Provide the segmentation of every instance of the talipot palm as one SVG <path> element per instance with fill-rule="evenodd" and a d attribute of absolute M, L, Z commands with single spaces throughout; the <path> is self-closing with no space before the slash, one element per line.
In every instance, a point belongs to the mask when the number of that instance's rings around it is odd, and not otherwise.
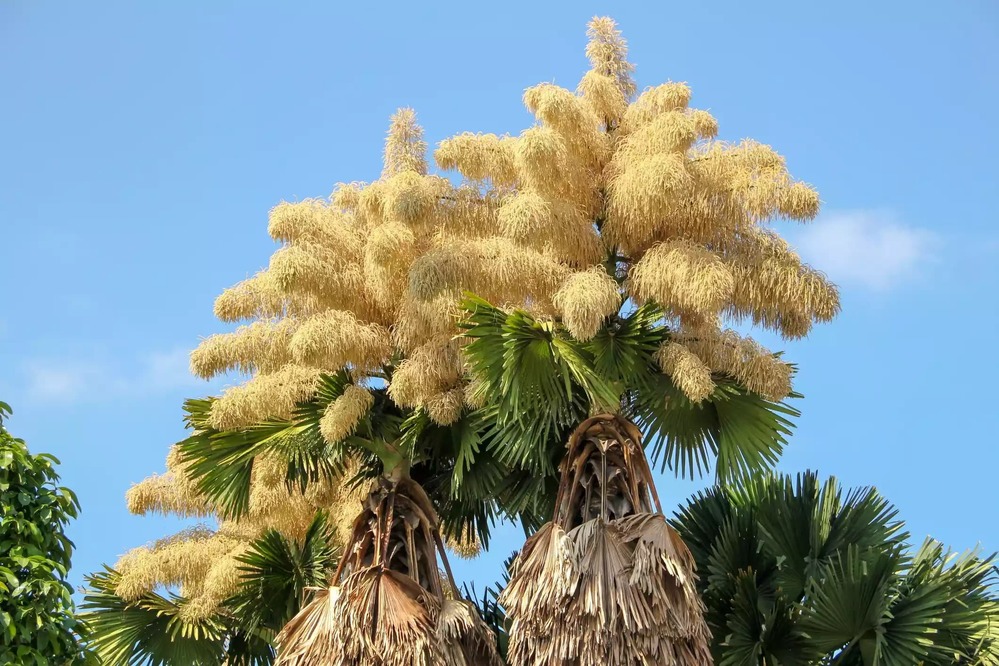
<path fill-rule="evenodd" d="M 360 605 L 331 615 L 322 631 L 304 615 L 282 637 L 290 659 L 307 660 L 312 648 L 335 664 L 358 664 L 362 628 L 380 644 L 425 645 L 419 658 L 434 664 L 454 645 L 482 647 L 475 620 L 448 625 L 467 633 L 447 643 L 438 580 L 384 550 L 386 541 L 429 558 L 443 555 L 435 535 L 439 511 L 444 534 L 486 541 L 489 519 L 498 512 L 535 519 L 540 506 L 551 517 L 559 469 L 564 500 L 582 503 L 574 470 L 597 463 L 589 446 L 560 448 L 590 415 L 606 413 L 623 439 L 596 438 L 602 463 L 613 456 L 623 480 L 652 491 L 636 423 L 664 464 L 691 475 L 715 462 L 721 480 L 767 467 L 778 457 L 787 432 L 792 368 L 775 355 L 725 327 L 727 322 L 746 320 L 796 338 L 838 311 L 836 290 L 765 226 L 772 218 L 811 219 L 819 202 L 813 189 L 791 179 L 779 154 L 753 141 L 732 145 L 714 141 L 718 125 L 707 112 L 688 109 L 690 91 L 685 84 L 667 83 L 637 95 L 624 43 L 609 19 L 593 20 L 587 52 L 592 64 L 575 93 L 547 83 L 527 90 L 523 100 L 539 122 L 516 137 L 466 133 L 441 142 L 434 154 L 438 165 L 465 177 L 460 185 L 428 173 L 422 133 L 409 109 L 392 117 L 381 177 L 369 184 L 339 185 L 329 199 L 280 204 L 271 211 L 269 231 L 282 245 L 264 271 L 222 293 L 214 307 L 223 322 L 252 321 L 233 332 L 208 337 L 191 356 L 193 372 L 205 378 L 235 370 L 251 376 L 215 400 L 191 405 L 199 412 L 195 435 L 179 449 L 170 472 L 195 484 L 195 510 L 233 522 L 254 511 L 254 487 L 280 487 L 290 501 L 279 505 L 285 519 L 319 510 L 348 482 L 342 470 L 350 462 L 378 481 L 357 524 L 342 533 L 348 560 L 330 592 L 303 613 L 311 614 L 376 598 L 346 591 L 355 582 L 382 600 L 403 596 L 415 619 L 401 634 L 385 612 L 365 626 L 343 624 L 371 617 Z M 580 610 L 588 619 L 578 627 L 534 627 L 534 640 L 567 646 L 557 657 L 566 666 L 583 662 L 582 646 L 598 646 L 610 664 L 629 663 L 651 649 L 676 663 L 694 663 L 706 646 L 697 599 L 661 590 L 689 589 L 693 574 L 681 543 L 627 583 L 607 577 L 592 584 L 618 586 L 618 593 Z M 637 572 L 648 550 L 663 554 L 674 538 L 642 491 L 623 497 L 620 486 L 587 480 L 588 488 L 621 511 L 593 514 L 575 504 L 555 516 L 592 535 L 583 545 L 626 541 L 634 550 L 618 571 Z M 429 530 L 434 539 L 405 539 L 381 511 L 397 501 L 425 508 L 412 529 Z M 653 629 L 626 620 L 612 641 L 602 613 L 618 619 L 639 596 L 657 609 Z M 516 664 L 536 663 L 519 628 L 533 624 L 515 615 L 510 648 Z M 222 528 L 201 547 L 201 556 L 231 547 Z M 561 568 L 590 586 L 590 574 L 563 563 Z M 146 576 L 144 582 L 177 583 L 169 576 Z M 426 512 L 420 484 L 434 506 Z M 664 628 L 674 618 L 684 618 L 682 627 Z M 201 586 L 194 574 L 179 582 Z M 558 637 L 580 631 L 579 641 Z M 175 506 L 163 497 L 154 506 Z"/>

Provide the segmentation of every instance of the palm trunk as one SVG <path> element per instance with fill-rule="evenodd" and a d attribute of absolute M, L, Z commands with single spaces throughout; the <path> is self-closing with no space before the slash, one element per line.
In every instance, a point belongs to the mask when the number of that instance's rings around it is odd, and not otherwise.
<path fill-rule="evenodd" d="M 674 530 L 666 523 L 636 425 L 619 416 L 607 414 L 586 419 L 571 435 L 561 467 L 561 478 L 553 519 L 529 539 L 513 567 L 510 581 L 500 599 L 512 621 L 509 657 L 512 666 L 631 666 L 638 664 L 669 666 L 704 666 L 713 663 L 709 649 L 710 635 L 703 618 L 704 608 L 696 589 L 693 557 Z"/>
<path fill-rule="evenodd" d="M 318 591 L 312 601 L 278 634 L 279 655 L 275 666 L 300 666 L 322 664 L 337 666 L 497 666 L 501 663 L 495 649 L 495 638 L 470 603 L 455 599 L 455 586 L 440 535 L 437 516 L 425 491 L 400 468 L 379 480 L 354 523 L 352 534 L 330 588 Z M 438 566 L 438 556 L 445 569 L 446 582 Z"/>

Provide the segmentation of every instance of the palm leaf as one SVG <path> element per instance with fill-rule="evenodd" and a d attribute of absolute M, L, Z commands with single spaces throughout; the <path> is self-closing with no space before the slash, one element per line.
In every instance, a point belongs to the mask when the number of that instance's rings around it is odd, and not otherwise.
<path fill-rule="evenodd" d="M 136 602 L 126 602 L 114 593 L 120 577 L 113 569 L 106 567 L 104 571 L 87 577 L 89 588 L 80 607 L 83 612 L 82 618 L 88 630 L 88 643 L 106 666 L 168 666 L 174 664 L 197 664 L 207 666 L 221 663 L 225 656 L 224 640 L 225 626 L 219 619 L 193 620 L 182 617 L 182 610 L 185 600 L 176 594 L 166 597 L 150 592 Z"/>
<path fill-rule="evenodd" d="M 807 638 L 801 634 L 796 625 L 796 609 L 783 597 L 771 598 L 761 595 L 761 588 L 755 573 L 747 569 L 736 578 L 731 604 L 731 609 L 726 618 L 727 635 L 715 655 L 718 666 L 757 666 L 761 664 L 771 664 L 783 666 L 810 666 L 821 654 L 811 647 Z"/>
<path fill-rule="evenodd" d="M 784 403 L 775 403 L 749 391 L 732 380 L 724 377 L 715 377 L 717 388 L 711 396 L 699 403 L 691 402 L 668 376 L 651 367 L 648 372 L 636 376 L 630 402 L 632 417 L 642 427 L 652 445 L 652 460 L 660 463 L 662 471 L 670 469 L 682 477 L 693 478 L 704 474 L 710 469 L 713 458 L 718 483 L 730 483 L 771 469 L 782 453 L 793 426 L 791 419 L 800 415 L 799 411 Z"/>
<path fill-rule="evenodd" d="M 185 421 L 194 433 L 178 444 L 188 472 L 212 503 L 222 518 L 237 518 L 245 515 L 249 507 L 250 484 L 254 461 L 262 453 L 278 453 L 287 460 L 287 482 L 304 492 L 310 482 L 340 478 L 349 453 L 361 450 L 383 453 L 386 441 L 394 441 L 398 436 L 400 419 L 383 390 L 375 391 L 375 405 L 353 435 L 343 442 L 330 445 L 321 436 L 319 423 L 328 405 L 341 395 L 352 382 L 347 372 L 321 376 L 314 397 L 298 405 L 292 419 L 273 419 L 239 430 L 218 432 L 207 423 L 213 399 L 189 400 L 185 402 Z"/>
<path fill-rule="evenodd" d="M 888 619 L 897 579 L 895 573 L 900 561 L 897 555 L 890 553 L 873 554 L 863 553 L 855 546 L 851 546 L 834 558 L 824 570 L 821 581 L 810 587 L 810 599 L 800 624 L 802 632 L 807 636 L 814 647 L 824 653 L 839 651 L 845 653 L 860 652 L 866 665 L 879 664 L 885 649 L 884 625 Z M 903 662 L 910 666 L 920 662 L 916 660 Z"/>
<path fill-rule="evenodd" d="M 290 540 L 274 530 L 269 530 L 251 544 L 248 550 L 238 558 L 242 580 L 237 591 L 225 604 L 244 632 L 272 637 L 301 609 L 308 590 L 326 585 L 330 574 L 337 564 L 340 554 L 334 540 L 334 531 L 326 513 L 321 512 L 316 515 L 301 542 Z"/>

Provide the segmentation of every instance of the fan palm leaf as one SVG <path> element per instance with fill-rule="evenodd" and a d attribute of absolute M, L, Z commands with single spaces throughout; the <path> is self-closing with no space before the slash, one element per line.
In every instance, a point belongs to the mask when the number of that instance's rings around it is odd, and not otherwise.
<path fill-rule="evenodd" d="M 673 523 L 690 548 L 703 574 L 698 585 L 707 606 L 706 617 L 714 635 L 712 649 L 719 665 L 770 664 L 827 664 L 871 666 L 995 664 L 999 654 L 994 626 L 999 620 L 994 558 L 971 553 L 955 556 L 930 539 L 911 555 L 906 546 L 907 535 L 894 507 L 871 487 L 844 492 L 833 478 L 823 483 L 811 472 L 792 478 L 769 475 L 724 488 L 717 487 L 697 495 L 679 511 Z"/>
<path fill-rule="evenodd" d="M 184 598 L 177 595 L 164 596 L 151 592 L 135 603 L 124 602 L 115 592 L 119 574 L 107 566 L 104 571 L 87 577 L 89 588 L 80 607 L 83 612 L 83 620 L 88 628 L 90 646 L 104 665 L 111 666 L 167 666 L 178 663 L 211 665 L 222 663 L 226 656 L 224 640 L 226 626 L 217 619 L 188 619 L 183 614 Z"/>

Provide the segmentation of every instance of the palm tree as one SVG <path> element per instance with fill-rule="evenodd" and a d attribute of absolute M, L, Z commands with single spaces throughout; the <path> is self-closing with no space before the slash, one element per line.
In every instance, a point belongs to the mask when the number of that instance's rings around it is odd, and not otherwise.
<path fill-rule="evenodd" d="M 204 378 L 235 370 L 251 377 L 200 407 L 207 410 L 198 434 L 182 447 L 183 469 L 218 514 L 232 521 L 252 507 L 252 490 L 262 468 L 277 469 L 300 494 L 316 483 L 338 488 L 346 461 L 355 461 L 368 479 L 380 479 L 346 540 L 347 565 L 331 581 L 338 592 L 325 592 L 294 624 L 307 634 L 282 633 L 290 659 L 307 659 L 310 644 L 327 655 L 330 636 L 345 637 L 331 663 L 358 664 L 357 641 L 427 646 L 430 661 L 447 652 L 443 593 L 451 583 L 386 550 L 388 544 L 424 558 L 443 557 L 437 531 L 486 543 L 489 519 L 500 513 L 528 518 L 531 528 L 550 516 L 582 550 L 624 540 L 629 546 L 623 571 L 639 571 L 645 557 L 676 541 L 654 503 L 640 430 L 664 463 L 690 475 L 715 462 L 721 479 L 756 471 L 775 462 L 787 435 L 792 367 L 759 345 L 725 328 L 725 321 L 747 320 L 798 338 L 839 310 L 835 289 L 764 225 L 772 218 L 811 219 L 819 206 L 815 190 L 792 180 L 776 151 L 751 141 L 732 146 L 714 140 L 718 124 L 707 112 L 688 109 L 690 90 L 671 82 L 637 95 L 624 42 L 609 19 L 594 19 L 587 49 L 592 65 L 575 93 L 547 83 L 528 89 L 523 100 L 539 122 L 516 138 L 467 133 L 442 141 L 435 153 L 437 165 L 463 175 L 462 185 L 428 172 L 422 132 L 409 109 L 392 117 L 381 177 L 369 184 L 339 185 L 330 199 L 280 204 L 271 211 L 269 233 L 283 244 L 264 271 L 222 293 L 214 307 L 223 322 L 251 321 L 235 331 L 209 337 L 192 355 L 192 369 Z M 549 607 L 539 603 L 514 621 L 510 648 L 516 664 L 534 663 L 533 642 L 570 646 L 558 657 L 565 666 L 603 658 L 614 665 L 652 652 L 685 664 L 703 657 L 706 638 L 685 550 L 677 542 L 673 553 L 611 595 L 605 566 L 570 573 L 595 591 L 589 611 L 578 594 L 569 606 L 589 618 L 576 628 L 533 621 Z M 385 612 L 373 616 L 358 603 L 401 598 L 412 622 L 401 634 Z M 396 504 L 423 508 L 412 527 L 431 536 L 405 539 L 385 513 Z M 621 482 L 574 473 L 611 464 Z M 449 625 L 470 632 L 460 645 L 477 645 L 477 621 Z M 595 496 L 615 511 L 594 513 L 578 502 Z M 322 631 L 312 619 L 337 604 L 351 609 L 331 615 Z M 512 590 L 529 567 L 523 559 L 515 569 Z M 553 510 L 557 488 L 570 506 Z M 464 298 L 469 329 L 459 329 Z M 653 619 L 633 615 L 651 604 Z M 559 449 L 568 438 L 572 457 Z M 575 492 L 584 480 L 590 493 Z"/>
<path fill-rule="evenodd" d="M 679 473 L 691 475 L 713 463 L 720 482 L 763 471 L 779 457 L 797 411 L 784 404 L 766 400 L 725 375 L 715 375 L 712 395 L 694 403 L 661 368 L 655 356 L 674 333 L 663 321 L 663 310 L 652 304 L 610 317 L 596 335 L 582 342 L 561 324 L 538 320 L 521 311 L 505 312 L 471 295 L 464 303 L 468 312 L 466 357 L 488 406 L 483 409 L 497 425 L 505 462 L 541 471 L 560 459 L 561 478 L 550 521 L 528 540 L 499 601 L 510 616 L 510 662 L 514 664 L 625 663 L 641 655 L 668 663 L 709 663 L 707 629 L 701 620 L 701 604 L 694 584 L 693 559 L 664 517 L 643 447 L 643 430 L 653 442 L 653 455 Z M 587 417 L 595 408 L 613 409 L 615 413 Z M 633 570 L 643 574 L 625 583 Z M 559 440 L 569 442 L 561 452 Z"/>
<path fill-rule="evenodd" d="M 995 586 L 999 581 L 994 558 L 970 553 L 955 556 L 930 539 L 913 552 L 894 507 L 871 487 L 844 493 L 833 477 L 821 484 L 814 472 L 797 475 L 797 479 L 765 474 L 738 486 L 716 487 L 695 496 L 672 521 L 704 573 L 698 582 L 713 635 L 712 650 L 720 666 L 837 664 L 847 666 L 891 666 L 972 664 L 993 665 L 999 663 L 999 599 Z"/>
<path fill-rule="evenodd" d="M 110 567 L 87 578 L 88 588 L 81 607 L 84 621 L 91 631 L 88 640 L 105 666 L 195 664 L 207 666 L 224 663 L 230 666 L 266 666 L 274 661 L 274 635 L 301 609 L 309 590 L 326 585 L 329 570 L 340 560 L 333 527 L 326 513 L 318 513 L 301 541 L 290 540 L 275 529 L 267 530 L 238 557 L 241 579 L 228 599 L 207 616 L 189 612 L 189 598 L 174 593 L 160 594 L 151 590 L 136 598 L 125 599 L 118 593 L 123 575 Z"/>
<path fill-rule="evenodd" d="M 552 522 L 532 536 L 514 567 L 502 599 L 511 615 L 510 653 L 513 664 L 631 664 L 648 658 L 681 665 L 707 662 L 707 634 L 693 586 L 692 558 L 646 496 L 652 489 L 640 433 L 644 429 L 665 462 L 683 473 L 705 468 L 716 455 L 720 479 L 756 472 L 775 461 L 784 441 L 793 368 L 755 342 L 725 328 L 726 322 L 747 320 L 791 338 L 805 336 L 815 322 L 830 320 L 840 308 L 836 289 L 807 265 L 767 226 L 771 218 L 812 219 L 819 209 L 816 191 L 790 178 L 782 158 L 769 148 L 749 141 L 735 146 L 714 141 L 719 126 L 706 112 L 688 109 L 690 90 L 683 84 L 665 84 L 637 95 L 623 41 L 610 19 L 593 20 L 587 50 L 592 66 L 575 93 L 547 83 L 527 90 L 523 101 L 540 123 L 513 140 L 466 134 L 440 144 L 437 163 L 487 187 L 500 206 L 497 221 L 502 238 L 514 240 L 515 251 L 491 241 L 458 243 L 423 256 L 410 269 L 410 283 L 425 300 L 465 289 L 469 342 L 464 350 L 471 372 L 470 402 L 494 411 L 506 460 L 527 467 L 552 461 L 551 441 L 569 441 L 560 463 L 561 486 Z"/>

